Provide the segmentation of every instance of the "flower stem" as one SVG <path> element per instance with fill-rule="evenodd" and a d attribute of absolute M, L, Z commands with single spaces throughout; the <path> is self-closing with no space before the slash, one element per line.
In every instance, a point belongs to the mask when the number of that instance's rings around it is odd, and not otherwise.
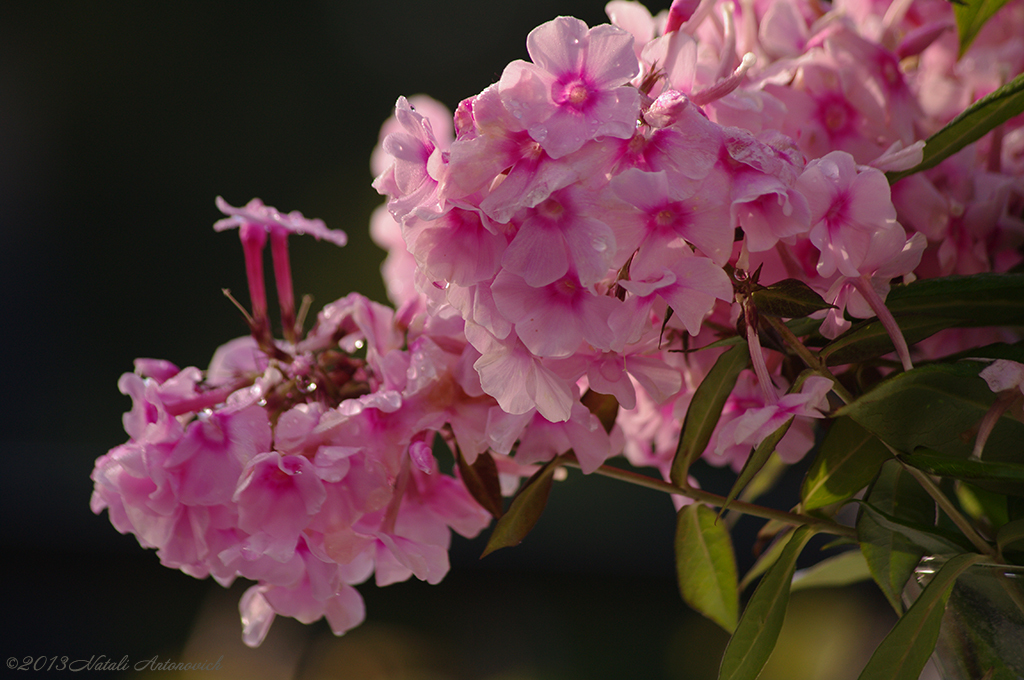
<path fill-rule="evenodd" d="M 828 368 L 824 360 L 805 346 L 796 336 L 780 319 L 773 317 L 762 317 L 780 334 L 785 342 L 791 347 L 807 366 L 818 374 L 833 381 L 833 390 L 844 403 L 848 404 L 855 400 L 853 395 L 845 388 Z"/>
<path fill-rule="evenodd" d="M 904 370 L 909 371 L 914 368 L 910 358 L 908 346 L 899 326 L 879 295 L 872 285 L 870 277 L 863 275 L 858 278 L 853 278 L 849 280 L 855 288 L 865 299 L 891 338 Z"/>
<path fill-rule="evenodd" d="M 854 528 L 838 524 L 832 520 L 779 510 L 733 499 L 729 504 L 729 509 L 745 514 L 799 526 L 812 526 L 818 531 L 855 539 L 856 533 Z M 727 501 L 725 497 L 698 489 L 680 487 L 668 482 L 627 470 L 607 465 L 603 465 L 596 470 L 597 474 L 661 492 L 684 496 L 717 507 L 723 507 Z M 575 467 L 579 467 L 578 461 L 566 460 L 564 464 Z"/>
<path fill-rule="evenodd" d="M 996 550 L 983 538 L 977 533 L 971 524 L 956 508 L 946 495 L 938 487 L 928 474 L 904 463 L 904 467 L 936 502 L 943 511 L 956 525 L 970 542 L 983 554 L 996 558 Z"/>

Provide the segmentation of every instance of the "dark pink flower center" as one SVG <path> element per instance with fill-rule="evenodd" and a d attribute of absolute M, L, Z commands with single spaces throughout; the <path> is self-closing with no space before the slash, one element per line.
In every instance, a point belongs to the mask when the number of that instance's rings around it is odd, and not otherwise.
<path fill-rule="evenodd" d="M 568 106 L 577 109 L 584 109 L 591 98 L 591 89 L 583 79 L 576 78 L 567 82 L 560 82 L 555 84 L 554 88 L 554 99 L 557 104 Z"/>

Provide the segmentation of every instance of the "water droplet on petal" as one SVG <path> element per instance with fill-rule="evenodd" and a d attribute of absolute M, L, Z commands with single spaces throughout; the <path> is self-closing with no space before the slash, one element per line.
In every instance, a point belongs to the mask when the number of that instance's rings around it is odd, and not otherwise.
<path fill-rule="evenodd" d="M 518 119 L 522 119 L 522 112 L 518 110 L 517 110 L 513 112 L 514 117 Z"/>
<path fill-rule="evenodd" d="M 608 249 L 608 244 L 603 238 L 597 237 L 592 240 L 592 246 L 596 252 L 603 252 Z"/>
<path fill-rule="evenodd" d="M 548 132 L 547 128 L 543 126 L 539 125 L 530 128 L 529 133 L 533 139 L 539 142 L 543 142 L 547 138 Z"/>

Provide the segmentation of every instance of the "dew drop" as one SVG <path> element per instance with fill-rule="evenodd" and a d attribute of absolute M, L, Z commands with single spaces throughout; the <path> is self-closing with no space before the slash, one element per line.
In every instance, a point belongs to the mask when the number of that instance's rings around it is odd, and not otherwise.
<path fill-rule="evenodd" d="M 529 132 L 532 138 L 539 142 L 543 142 L 547 138 L 548 132 L 547 128 L 543 126 L 535 126 L 530 128 Z"/>
<path fill-rule="evenodd" d="M 594 238 L 592 241 L 592 246 L 595 251 L 599 252 L 603 252 L 607 250 L 608 246 L 607 242 L 602 238 Z"/>

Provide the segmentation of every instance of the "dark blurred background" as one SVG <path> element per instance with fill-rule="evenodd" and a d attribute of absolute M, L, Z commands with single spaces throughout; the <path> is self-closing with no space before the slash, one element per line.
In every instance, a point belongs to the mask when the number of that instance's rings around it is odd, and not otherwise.
<path fill-rule="evenodd" d="M 284 211 L 299 210 L 349 234 L 345 249 L 302 238 L 291 239 L 296 292 L 315 296 L 314 309 L 353 290 L 386 302 L 378 270 L 383 254 L 367 237 L 369 214 L 382 201 L 370 186 L 369 155 L 398 95 L 429 93 L 451 107 L 497 80 L 508 61 L 526 57 L 525 38 L 530 29 L 562 13 L 594 25 L 606 21 L 601 2 L 562 0 L 404 2 L 5 2 L 0 7 L 0 257 L 3 376 L 0 440 L 4 573 L 4 658 L 55 657 L 204 662 L 223 657 L 217 677 L 486 678 L 713 678 L 726 635 L 687 611 L 676 591 L 672 563 L 673 507 L 655 492 L 573 474 L 556 488 L 546 517 L 522 546 L 478 560 L 484 541 L 455 540 L 451 575 L 436 588 L 413 581 L 383 589 L 363 585 L 369 622 L 339 640 L 321 623 L 309 627 L 279 618 L 263 648 L 242 647 L 236 603 L 246 583 L 226 590 L 160 566 L 155 556 L 88 510 L 93 460 L 126 439 L 119 417 L 131 404 L 115 385 L 137 356 L 166 358 L 181 366 L 206 366 L 215 347 L 247 330 L 221 289 L 231 288 L 247 299 L 240 246 L 233 234 L 214 234 L 215 195 L 239 206 L 255 196 Z M 857 634 L 839 620 L 875 615 L 877 600 L 858 591 L 830 594 L 831 643 L 792 643 L 778 677 L 837 677 L 845 654 L 863 652 Z M 798 599 L 793 607 L 821 617 L 822 607 Z"/>

